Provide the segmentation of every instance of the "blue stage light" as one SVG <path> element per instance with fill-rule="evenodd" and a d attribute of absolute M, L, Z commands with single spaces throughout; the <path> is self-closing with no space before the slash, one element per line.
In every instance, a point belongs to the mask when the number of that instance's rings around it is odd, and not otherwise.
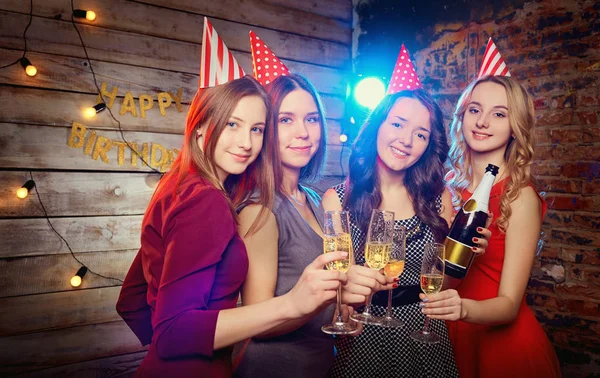
<path fill-rule="evenodd" d="M 379 78 L 373 77 L 368 77 L 358 82 L 354 90 L 354 97 L 358 104 L 365 107 L 370 109 L 374 109 L 384 97 L 386 88 L 383 82 Z"/>

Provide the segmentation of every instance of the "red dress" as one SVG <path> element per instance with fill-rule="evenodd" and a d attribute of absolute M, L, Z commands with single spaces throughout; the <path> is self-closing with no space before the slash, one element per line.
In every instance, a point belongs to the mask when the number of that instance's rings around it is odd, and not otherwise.
<path fill-rule="evenodd" d="M 457 364 L 461 378 L 484 377 L 539 377 L 549 378 L 561 376 L 559 363 L 552 345 L 531 310 L 527 305 L 524 296 L 516 319 L 511 324 L 488 326 L 459 321 L 448 321 L 447 325 Z M 467 275 L 457 289 L 461 297 L 476 300 L 484 300 L 497 297 L 499 288 L 505 252 L 505 235 L 498 228 L 496 221 L 500 214 L 500 199 L 506 183 L 506 178 L 492 187 L 489 208 L 495 218 L 490 228 L 492 236 L 485 254 L 475 259 Z M 469 199 L 472 194 L 465 190 L 461 193 L 464 200 Z M 542 219 L 546 211 L 546 204 L 542 199 Z"/>
<path fill-rule="evenodd" d="M 195 175 L 187 177 L 180 185 L 175 196 L 171 193 L 165 193 L 151 203 L 145 215 L 142 226 L 141 247 L 125 279 L 117 305 L 117 310 L 143 344 L 151 343 L 148 352 L 136 373 L 136 377 L 230 377 L 232 373 L 231 366 L 231 348 L 214 350 L 214 337 L 219 310 L 235 308 L 241 286 L 247 274 L 248 260 L 244 243 L 237 233 L 237 227 L 224 194 L 200 177 Z"/>

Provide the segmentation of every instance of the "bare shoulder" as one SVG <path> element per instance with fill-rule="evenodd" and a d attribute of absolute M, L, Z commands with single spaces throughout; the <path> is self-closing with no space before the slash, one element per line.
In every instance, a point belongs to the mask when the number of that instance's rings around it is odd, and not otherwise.
<path fill-rule="evenodd" d="M 332 188 L 329 188 L 324 194 L 321 202 L 323 207 L 325 211 L 329 211 L 342 210 L 342 208 L 340 200 L 336 191 Z"/>
<path fill-rule="evenodd" d="M 255 222 L 262 212 L 265 214 L 265 220 L 260 222 L 261 227 L 256 231 L 271 231 L 277 228 L 276 220 L 275 216 L 272 211 L 259 204 L 252 204 L 245 207 L 238 215 L 238 223 L 239 225 L 238 230 L 240 235 L 245 235 L 252 225 Z"/>
<path fill-rule="evenodd" d="M 538 195 L 532 187 L 528 186 L 521 189 L 517 198 L 511 204 L 511 209 L 514 214 L 540 214 L 542 206 L 541 201 Z"/>

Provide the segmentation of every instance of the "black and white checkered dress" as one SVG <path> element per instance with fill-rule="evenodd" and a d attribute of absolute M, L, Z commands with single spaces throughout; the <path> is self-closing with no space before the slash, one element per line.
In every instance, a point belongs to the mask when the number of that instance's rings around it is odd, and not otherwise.
<path fill-rule="evenodd" d="M 329 374 L 332 378 L 353 377 L 361 378 L 380 377 L 459 377 L 445 323 L 438 320 L 431 320 L 430 328 L 443 339 L 440 343 L 431 345 L 417 342 L 410 338 L 410 333 L 422 329 L 425 317 L 418 306 L 418 299 L 413 293 L 414 303 L 392 307 L 393 316 L 401 319 L 406 324 L 401 328 L 387 328 L 367 325 L 358 337 L 347 336 L 336 339 L 337 354 Z M 414 289 L 419 285 L 422 256 L 425 244 L 433 241 L 433 233 L 416 215 L 408 219 L 395 221 L 397 225 L 406 226 L 407 232 L 405 270 L 401 276 L 398 291 L 410 285 Z M 351 235 L 357 264 L 364 264 L 364 247 L 366 236 L 356 225 L 355 219 L 351 215 Z M 372 304 L 372 315 L 385 316 L 385 306 Z M 345 192 L 345 183 L 334 187 L 342 204 Z M 441 196 L 437 201 L 438 208 L 441 208 Z M 380 295 L 387 297 L 387 293 L 381 291 Z"/>

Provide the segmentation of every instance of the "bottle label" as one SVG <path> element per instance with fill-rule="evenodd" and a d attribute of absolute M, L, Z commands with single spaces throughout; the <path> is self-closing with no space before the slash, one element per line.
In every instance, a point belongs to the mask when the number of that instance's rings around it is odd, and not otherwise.
<path fill-rule="evenodd" d="M 445 260 L 450 263 L 465 270 L 465 273 L 468 268 L 472 259 L 473 254 L 472 247 L 446 236 L 445 245 Z"/>

